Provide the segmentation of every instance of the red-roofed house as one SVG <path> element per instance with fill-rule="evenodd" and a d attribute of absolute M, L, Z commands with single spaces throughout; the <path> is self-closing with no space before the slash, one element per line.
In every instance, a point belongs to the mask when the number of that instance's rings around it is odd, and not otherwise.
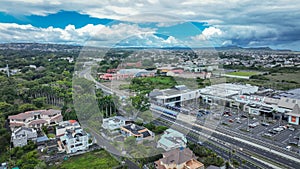
<path fill-rule="evenodd" d="M 48 109 L 50 110 L 39 110 L 29 111 L 15 115 L 10 116 L 8 117 L 10 125 L 11 130 L 13 131 L 14 129 L 15 128 L 23 126 L 27 127 L 38 128 L 39 128 L 46 125 L 53 125 L 57 124 L 63 120 L 63 118 L 60 110 Z"/>

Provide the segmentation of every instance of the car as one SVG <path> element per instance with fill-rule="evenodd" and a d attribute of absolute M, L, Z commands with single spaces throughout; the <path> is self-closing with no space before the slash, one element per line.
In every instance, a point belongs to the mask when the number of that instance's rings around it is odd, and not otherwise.
<path fill-rule="evenodd" d="M 198 140 L 197 144 L 202 146 L 203 144 L 203 142 L 199 141 Z"/>
<path fill-rule="evenodd" d="M 247 118 L 247 116 L 245 115 L 241 115 L 242 118 Z"/>
<path fill-rule="evenodd" d="M 229 119 L 229 122 L 233 123 L 234 120 L 233 119 Z"/>
<path fill-rule="evenodd" d="M 286 146 L 286 148 L 285 149 L 289 151 L 290 151 L 292 147 L 290 146 Z"/>
<path fill-rule="evenodd" d="M 264 133 L 265 136 L 271 137 L 274 136 L 270 133 Z"/>
<path fill-rule="evenodd" d="M 277 134 L 279 132 L 272 130 L 268 130 L 269 133 L 273 134 Z"/>
<path fill-rule="evenodd" d="M 295 131 L 295 128 L 291 127 L 287 128 L 291 131 Z"/>
<path fill-rule="evenodd" d="M 279 127 L 272 129 L 277 132 L 280 132 L 284 130 L 283 128 Z"/>
<path fill-rule="evenodd" d="M 236 123 L 241 123 L 241 121 L 237 120 Z"/>
<path fill-rule="evenodd" d="M 263 126 L 269 126 L 271 124 L 264 122 L 260 124 Z"/>
<path fill-rule="evenodd" d="M 222 115 L 225 117 L 226 117 L 230 116 L 227 114 Z"/>
<path fill-rule="evenodd" d="M 239 120 L 241 119 L 238 117 L 234 119 Z"/>

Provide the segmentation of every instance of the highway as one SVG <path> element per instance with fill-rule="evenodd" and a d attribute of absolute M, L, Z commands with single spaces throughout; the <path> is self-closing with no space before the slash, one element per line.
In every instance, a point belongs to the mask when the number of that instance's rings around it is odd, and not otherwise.
<path fill-rule="evenodd" d="M 223 142 L 232 145 L 238 149 L 242 148 L 244 152 L 248 152 L 246 153 L 251 154 L 258 156 L 261 156 L 269 161 L 283 165 L 281 168 L 285 168 L 283 167 L 286 166 L 286 168 L 298 168 L 300 164 L 300 160 L 299 159 L 295 159 L 293 160 L 285 158 L 274 153 L 274 151 L 267 151 L 263 149 L 259 148 L 254 144 L 251 144 L 243 142 L 239 139 L 235 137 L 215 131 L 211 136 L 203 134 L 202 133 L 207 129 L 206 127 L 195 124 L 193 125 L 182 121 L 177 119 L 177 120 L 171 117 L 162 114 L 161 113 L 160 118 L 169 122 L 173 125 L 178 125 L 183 128 L 187 129 L 191 132 L 194 132 L 201 135 L 201 134 L 205 137 L 209 138 L 211 140 L 212 138 Z M 152 111 L 155 113 L 157 112 Z"/>

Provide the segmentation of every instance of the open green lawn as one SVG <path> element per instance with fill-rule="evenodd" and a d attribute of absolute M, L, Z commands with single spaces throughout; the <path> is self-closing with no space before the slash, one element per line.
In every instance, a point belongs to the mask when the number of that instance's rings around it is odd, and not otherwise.
<path fill-rule="evenodd" d="M 237 71 L 239 72 L 235 72 L 225 73 L 228 75 L 243 76 L 247 76 L 248 77 L 259 74 L 259 72 L 254 72 L 248 71 L 250 72 L 246 71 Z"/>
<path fill-rule="evenodd" d="M 91 152 L 90 152 L 80 155 L 71 157 L 62 163 L 58 168 L 65 169 L 108 169 L 113 168 L 121 164 L 107 152 L 104 150 L 96 150 Z"/>

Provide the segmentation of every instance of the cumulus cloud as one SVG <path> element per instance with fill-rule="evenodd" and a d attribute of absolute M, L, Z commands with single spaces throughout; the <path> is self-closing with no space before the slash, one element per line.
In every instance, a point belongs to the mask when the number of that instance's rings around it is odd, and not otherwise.
<path fill-rule="evenodd" d="M 81 28 L 76 29 L 74 25 L 68 25 L 63 29 L 50 27 L 46 28 L 38 28 L 31 25 L 20 25 L 13 23 L 0 23 L 0 36 L 2 42 L 40 42 L 55 43 L 59 43 L 63 42 L 73 44 L 82 44 L 88 41 L 96 41 L 103 42 L 102 45 L 110 45 L 128 37 L 141 34 L 150 34 L 154 32 L 154 30 L 149 28 L 142 28 L 135 24 L 126 24 L 122 23 L 115 25 L 110 26 L 89 24 Z"/>
<path fill-rule="evenodd" d="M 243 1 L 235 0 L 226 0 L 222 1 L 212 0 L 188 0 L 184 1 L 178 0 L 150 0 L 146 1 L 140 0 L 119 0 L 115 1 L 103 0 L 91 0 L 87 2 L 80 0 L 73 0 L 69 3 L 64 0 L 28 0 L 24 1 L 18 0 L 1 0 L 0 11 L 16 16 L 31 15 L 46 15 L 56 13 L 61 10 L 70 11 L 76 11 L 82 14 L 86 14 L 92 17 L 116 19 L 121 21 L 140 22 L 155 22 L 162 26 L 184 21 L 193 21 L 206 22 L 211 26 L 222 31 L 221 35 L 216 32 L 208 37 L 220 36 L 223 42 L 231 40 L 232 44 L 245 45 L 251 45 L 268 44 L 279 45 L 291 43 L 300 39 L 300 9 L 299 11 L 300 1 L 289 0 L 283 1 L 257 1 L 247 0 Z M 66 39 L 70 38 L 67 33 L 64 38 Z M 53 31 L 58 31 L 53 28 Z M 197 38 L 204 38 L 200 36 Z"/>
<path fill-rule="evenodd" d="M 135 24 L 129 24 L 121 23 L 114 25 L 109 26 L 101 25 L 97 25 L 89 24 L 81 28 L 77 28 L 73 25 L 68 25 L 63 29 L 50 27 L 46 28 L 38 28 L 31 25 L 21 25 L 13 23 L 0 23 L 0 36 L 2 42 L 26 42 L 49 43 L 61 43 L 82 45 L 105 46 L 107 47 L 116 46 L 155 47 L 161 47 L 182 46 L 182 42 L 174 37 L 170 36 L 166 39 L 159 37 L 155 36 L 155 29 L 147 28 L 142 28 Z"/>
<path fill-rule="evenodd" d="M 209 28 L 205 28 L 202 32 L 202 33 L 196 36 L 192 37 L 193 40 L 208 40 L 213 38 L 217 38 L 222 35 L 222 31 L 220 29 L 213 27 L 207 27 Z"/>

